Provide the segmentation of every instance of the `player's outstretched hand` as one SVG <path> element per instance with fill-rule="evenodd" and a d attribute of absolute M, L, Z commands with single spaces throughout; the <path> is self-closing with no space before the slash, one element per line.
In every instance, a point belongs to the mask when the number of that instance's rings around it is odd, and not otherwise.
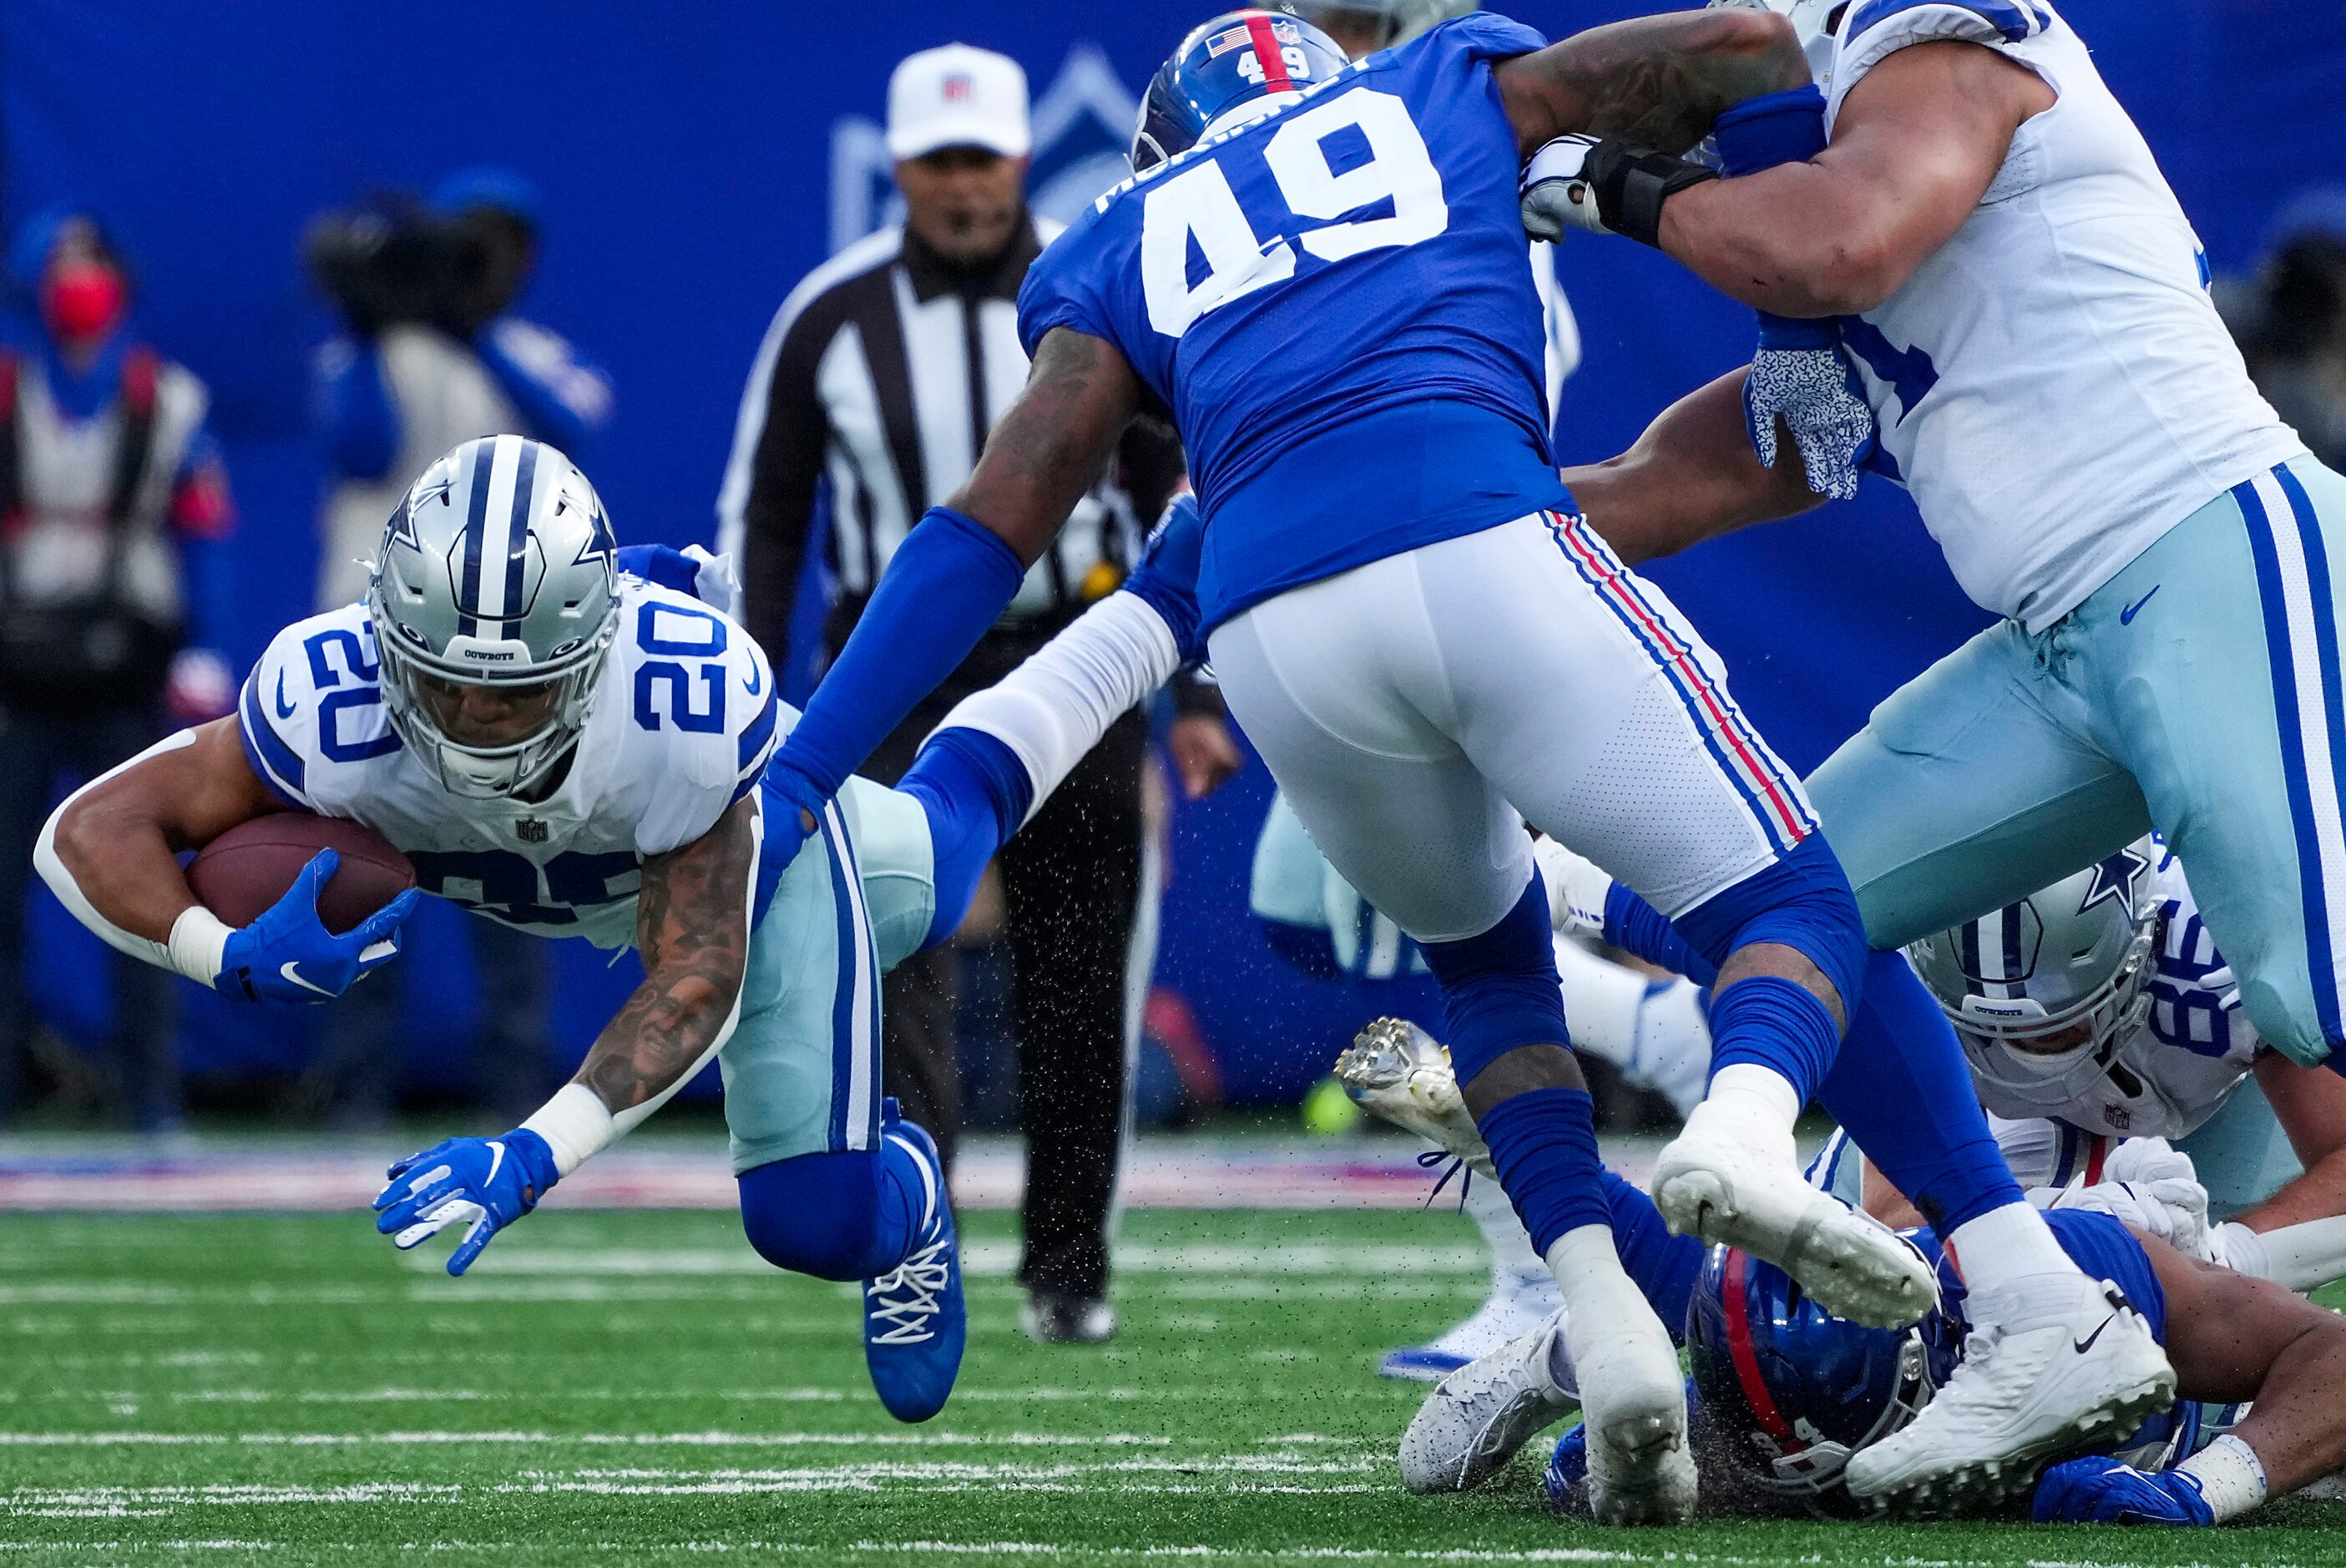
<path fill-rule="evenodd" d="M 554 1156 L 545 1140 L 534 1131 L 517 1129 L 495 1139 L 451 1138 L 389 1166 L 387 1185 L 374 1200 L 378 1232 L 392 1235 L 395 1246 L 405 1251 L 453 1224 L 468 1223 L 470 1228 L 447 1262 L 448 1273 L 460 1277 L 502 1228 L 533 1209 L 559 1178 Z"/>
<path fill-rule="evenodd" d="M 280 900 L 249 925 L 230 934 L 223 948 L 214 989 L 234 1000 L 317 1003 L 333 999 L 399 952 L 399 931 L 421 895 L 412 887 L 345 934 L 329 932 L 317 914 L 317 898 L 340 864 L 337 851 L 324 848 L 313 857 Z"/>
<path fill-rule="evenodd" d="M 1743 392 L 1749 433 L 1763 467 L 1775 468 L 1780 454 L 1779 419 L 1788 428 L 1805 468 L 1810 491 L 1832 499 L 1850 500 L 1859 492 L 1859 465 L 1870 453 L 1876 435 L 1873 415 L 1841 349 L 1838 326 L 1829 320 L 1793 320 L 1761 313 L 1759 345 Z"/>
<path fill-rule="evenodd" d="M 2194 1477 L 2177 1471 L 2146 1472 L 2105 1456 L 2076 1459 L 2050 1468 L 2039 1481 L 2035 1495 L 2034 1516 L 2038 1522 L 2088 1522 L 2210 1527 L 2217 1522 Z"/>

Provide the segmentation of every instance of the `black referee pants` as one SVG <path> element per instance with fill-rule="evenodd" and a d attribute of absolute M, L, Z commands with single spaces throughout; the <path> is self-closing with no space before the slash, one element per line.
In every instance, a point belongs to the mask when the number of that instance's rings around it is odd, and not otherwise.
<path fill-rule="evenodd" d="M 1118 1161 L 1127 1078 L 1125 1006 L 1127 965 L 1142 880 L 1142 777 L 1147 759 L 1148 721 L 1137 711 L 1118 719 L 998 858 L 1015 993 L 1012 1024 L 1019 1045 L 1022 1125 L 1029 1155 L 1023 1207 L 1024 1250 L 1018 1278 L 1028 1289 L 1104 1297 L 1107 1282 L 1107 1228 Z M 939 948 L 907 960 L 882 983 L 883 1090 L 934 1136 L 950 1163 L 962 1125 L 961 1079 L 956 1050 L 957 955 Z M 994 682 L 1040 643 L 990 636 L 946 687 L 923 703 L 863 769 L 868 776 L 893 782 L 909 765 L 919 744 L 962 694 Z"/>

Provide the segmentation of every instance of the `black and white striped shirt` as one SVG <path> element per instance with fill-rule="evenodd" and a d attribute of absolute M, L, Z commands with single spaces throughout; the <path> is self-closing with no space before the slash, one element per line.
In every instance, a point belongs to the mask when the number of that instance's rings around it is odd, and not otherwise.
<path fill-rule="evenodd" d="M 1019 394 L 1029 369 L 1016 332 L 1016 293 L 1029 265 L 1056 229 L 1032 220 L 1000 261 L 977 270 L 947 264 L 899 227 L 863 239 L 813 271 L 788 296 L 764 337 L 748 382 L 719 504 L 719 549 L 734 555 L 744 587 L 745 623 L 772 657 L 780 658 L 820 484 L 828 484 L 831 507 L 830 556 L 843 598 L 826 636 L 835 651 L 893 552 L 926 509 L 951 494 L 969 476 L 993 423 Z M 1182 471 L 1172 438 L 1135 430 L 1112 471 L 1076 506 L 1052 548 L 1035 564 L 1005 617 L 1004 631 L 1046 633 L 1116 585 Z"/>

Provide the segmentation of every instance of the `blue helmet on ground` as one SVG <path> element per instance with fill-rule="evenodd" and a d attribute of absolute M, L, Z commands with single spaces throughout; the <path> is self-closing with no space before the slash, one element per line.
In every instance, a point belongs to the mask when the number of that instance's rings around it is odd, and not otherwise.
<path fill-rule="evenodd" d="M 1246 9 L 1225 13 L 1194 29 L 1155 75 L 1144 99 L 1131 149 L 1133 169 L 1140 173 L 1194 146 L 1209 133 L 1237 126 L 1277 107 L 1281 99 L 1331 78 L 1348 64 L 1346 55 L 1322 31 L 1287 10 Z"/>
<path fill-rule="evenodd" d="M 1959 1354 L 1955 1333 L 1940 1310 L 1902 1329 L 1876 1329 L 1836 1318 L 1812 1301 L 1783 1270 L 1729 1247 L 1712 1249 L 1690 1302 L 1687 1328 L 1689 1365 L 1706 1417 L 1697 1442 L 1705 1482 L 1820 1513 L 1849 1512 L 1856 1507 L 1841 1481 L 1850 1454 L 1908 1425 L 1953 1371 Z"/>

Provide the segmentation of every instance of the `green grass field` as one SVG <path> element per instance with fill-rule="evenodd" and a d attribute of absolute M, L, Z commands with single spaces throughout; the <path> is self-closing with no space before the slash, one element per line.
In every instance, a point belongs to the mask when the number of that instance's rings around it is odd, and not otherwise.
<path fill-rule="evenodd" d="M 2006 1563 L 2346 1564 L 2346 1511 L 2298 1503 L 2263 1527 L 2179 1533 L 1991 1527 L 1723 1523 L 1668 1532 L 1603 1532 L 1546 1516 L 1529 1454 L 1492 1491 L 1425 1501 L 1401 1492 L 1390 1455 L 1420 1391 L 1372 1375 L 1377 1350 L 1441 1327 L 1477 1299 L 1483 1269 L 1466 1226 L 1452 1215 L 1137 1214 L 1126 1225 L 1119 1289 L 1127 1331 L 1107 1349 L 1037 1349 L 1017 1334 L 1009 1220 L 987 1214 L 970 1222 L 972 1346 L 955 1402 L 926 1428 L 890 1422 L 864 1382 L 852 1289 L 783 1277 L 757 1263 L 725 1215 L 550 1212 L 507 1233 L 464 1281 L 393 1254 L 361 1217 L 9 1217 L 0 1220 L 0 1319 L 10 1351 L 0 1384 L 0 1563 L 646 1563 L 727 1559 L 823 1563 Z"/>

